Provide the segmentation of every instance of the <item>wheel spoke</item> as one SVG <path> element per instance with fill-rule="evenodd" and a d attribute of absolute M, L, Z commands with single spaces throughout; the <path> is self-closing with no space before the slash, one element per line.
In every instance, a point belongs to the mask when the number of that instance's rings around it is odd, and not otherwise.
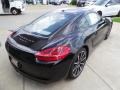
<path fill-rule="evenodd" d="M 76 73 L 75 73 L 77 76 L 78 72 L 78 68 L 76 68 Z"/>
<path fill-rule="evenodd" d="M 82 70 L 81 65 L 79 68 L 79 72 L 83 71 Z"/>
<path fill-rule="evenodd" d="M 85 57 L 81 59 L 81 62 L 85 62 L 86 61 L 86 57 Z"/>
<path fill-rule="evenodd" d="M 80 66 L 84 66 L 86 64 L 84 63 L 80 63 Z"/>
<path fill-rule="evenodd" d="M 75 62 L 74 65 L 78 65 L 79 63 L 80 62 Z"/>
<path fill-rule="evenodd" d="M 80 71 L 79 67 L 80 69 L 80 65 L 76 65 L 73 70 L 73 72 L 74 76 L 78 75 Z"/>
<path fill-rule="evenodd" d="M 84 52 L 81 52 L 80 56 L 80 60 L 81 62 L 85 60 L 86 60 L 86 52 L 82 51 Z"/>
<path fill-rule="evenodd" d="M 77 68 L 76 66 L 73 70 L 73 74 L 76 75 L 77 69 Z"/>
<path fill-rule="evenodd" d="M 78 62 L 80 61 L 80 57 L 79 54 L 77 58 Z"/>

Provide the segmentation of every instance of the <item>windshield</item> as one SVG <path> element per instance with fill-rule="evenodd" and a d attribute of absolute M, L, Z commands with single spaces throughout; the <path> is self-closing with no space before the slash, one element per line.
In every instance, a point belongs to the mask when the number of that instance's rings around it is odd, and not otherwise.
<path fill-rule="evenodd" d="M 107 1 L 109 0 L 98 0 L 93 4 L 98 5 L 104 5 L 106 2 Z"/>
<path fill-rule="evenodd" d="M 25 26 L 24 30 L 35 34 L 38 34 L 47 36 L 58 30 L 58 29 L 64 25 L 69 21 L 72 19 L 73 15 L 71 14 L 67 14 L 60 12 L 62 13 L 53 13 L 47 14 L 39 18 L 30 24 L 26 26 Z"/>

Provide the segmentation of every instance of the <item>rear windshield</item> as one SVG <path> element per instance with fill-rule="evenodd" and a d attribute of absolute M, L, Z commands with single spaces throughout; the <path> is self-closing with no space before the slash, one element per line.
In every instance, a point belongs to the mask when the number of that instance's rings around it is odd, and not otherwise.
<path fill-rule="evenodd" d="M 42 35 L 47 36 L 53 33 L 58 30 L 58 29 L 64 25 L 69 21 L 72 19 L 73 15 L 72 14 L 68 14 L 67 12 L 67 14 L 62 12 L 60 13 L 53 13 L 47 14 L 43 16 L 42 16 L 30 24 L 26 26 L 25 26 L 24 30 L 35 34 L 39 34 Z"/>

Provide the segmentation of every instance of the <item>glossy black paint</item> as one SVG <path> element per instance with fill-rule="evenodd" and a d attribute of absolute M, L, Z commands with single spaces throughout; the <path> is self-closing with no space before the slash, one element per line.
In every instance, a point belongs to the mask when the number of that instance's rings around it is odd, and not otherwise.
<path fill-rule="evenodd" d="M 24 31 L 24 27 L 21 28 L 8 38 L 5 45 L 9 56 L 10 62 L 12 59 L 16 59 L 18 62 L 17 68 L 12 62 L 12 64 L 16 70 L 24 75 L 36 80 L 38 80 L 42 82 L 52 82 L 60 79 L 66 76 L 67 76 L 68 73 L 72 62 L 75 55 L 78 51 L 80 48 L 84 47 L 87 49 L 88 55 L 90 54 L 94 47 L 104 39 L 106 35 L 111 29 L 112 25 L 112 21 L 109 19 L 105 18 L 101 18 L 100 21 L 95 24 L 88 27 L 85 27 L 84 30 L 80 29 L 79 31 L 77 27 L 75 26 L 78 25 L 78 21 L 79 21 L 85 16 L 90 13 L 96 13 L 91 11 L 79 9 L 68 9 L 70 10 L 59 11 L 61 12 L 70 14 L 74 14 L 74 15 L 73 19 L 61 27 L 51 35 L 49 36 L 41 36 L 31 33 Z M 58 46 L 64 44 L 69 45 L 71 49 L 71 53 L 63 60 L 62 61 L 49 63 L 50 62 L 36 62 L 35 53 L 38 51 L 43 50 L 47 48 Z"/>

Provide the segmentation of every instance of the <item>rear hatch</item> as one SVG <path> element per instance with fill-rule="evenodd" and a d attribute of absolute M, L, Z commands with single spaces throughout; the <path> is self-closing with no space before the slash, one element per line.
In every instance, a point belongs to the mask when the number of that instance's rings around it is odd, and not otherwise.
<path fill-rule="evenodd" d="M 22 30 L 22 31 L 17 32 L 11 36 L 12 38 L 11 37 L 7 43 L 6 41 L 6 48 L 10 55 L 11 56 L 17 59 L 17 60 L 21 60 L 25 62 L 31 63 L 35 63 L 35 55 L 33 54 L 37 53 L 35 52 L 41 50 L 47 43 L 48 39 L 47 37 L 37 36 L 36 36 L 33 34 L 31 34 L 27 32 Z"/>
<path fill-rule="evenodd" d="M 48 38 L 49 37 L 39 36 L 38 36 L 34 34 L 29 33 L 25 31 L 23 31 L 18 33 L 12 37 L 17 43 L 24 46 L 34 50 L 36 51 L 41 49 L 41 48 L 47 44 Z"/>

